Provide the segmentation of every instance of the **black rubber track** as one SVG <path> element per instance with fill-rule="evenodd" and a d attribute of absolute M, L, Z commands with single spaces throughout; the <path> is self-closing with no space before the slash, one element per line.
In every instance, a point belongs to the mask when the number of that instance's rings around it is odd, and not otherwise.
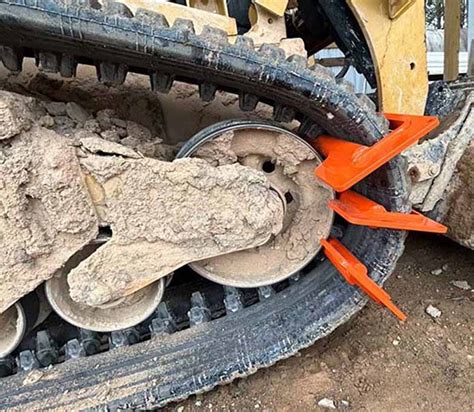
<path fill-rule="evenodd" d="M 363 307 L 367 300 L 357 289 L 349 286 L 327 261 L 322 261 L 300 281 L 269 299 L 217 320 L 158 339 L 78 360 L 71 360 L 44 371 L 40 379 L 32 383 L 24 382 L 25 375 L 20 374 L 0 380 L 1 408 L 20 408 L 26 410 L 51 407 L 69 410 L 91 407 L 130 408 L 152 408 L 207 390 L 270 365 L 293 354 L 331 332 Z M 385 123 L 362 102 L 317 70 L 313 71 L 304 67 L 298 58 L 287 62 L 278 49 L 265 47 L 257 53 L 241 39 L 235 46 L 227 43 L 225 35 L 210 29 L 197 37 L 188 22 L 180 22 L 169 29 L 160 17 L 141 12 L 131 19 L 84 7 L 80 1 L 68 5 L 54 0 L 0 0 L 0 44 L 15 47 L 15 51 L 29 56 L 39 51 L 73 55 L 76 61 L 88 63 L 103 62 L 126 64 L 128 69 L 139 72 L 175 73 L 179 78 L 195 83 L 211 83 L 222 89 L 240 93 L 250 93 L 277 107 L 291 108 L 305 125 L 315 121 L 333 135 L 371 145 L 385 133 Z M 405 232 L 349 226 L 342 241 L 367 265 L 371 277 L 381 285 L 391 273 L 403 250 Z M 395 212 L 408 210 L 405 171 L 401 161 L 395 160 L 373 173 L 357 189 Z"/>

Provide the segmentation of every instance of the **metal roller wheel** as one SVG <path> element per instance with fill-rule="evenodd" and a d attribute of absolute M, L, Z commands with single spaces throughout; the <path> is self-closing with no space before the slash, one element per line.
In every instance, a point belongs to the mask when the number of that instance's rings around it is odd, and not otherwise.
<path fill-rule="evenodd" d="M 191 268 L 201 275 L 213 281 L 224 285 L 238 287 L 257 287 L 270 285 L 283 280 L 299 272 L 314 258 L 321 248 L 320 240 L 329 237 L 334 216 L 332 210 L 327 207 L 328 201 L 334 198 L 334 191 L 314 177 L 314 170 L 322 161 L 317 152 L 307 143 L 295 134 L 277 125 L 271 123 L 235 120 L 222 122 L 205 129 L 188 141 L 178 153 L 178 157 L 197 157 L 202 158 L 215 165 L 231 164 L 237 162 L 263 172 L 271 184 L 282 196 L 286 204 L 286 211 L 283 230 L 264 245 L 254 249 L 242 251 L 192 263 Z"/>

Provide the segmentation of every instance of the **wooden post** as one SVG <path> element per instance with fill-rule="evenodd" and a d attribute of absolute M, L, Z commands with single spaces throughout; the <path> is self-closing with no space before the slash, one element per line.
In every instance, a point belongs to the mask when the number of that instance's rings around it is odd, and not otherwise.
<path fill-rule="evenodd" d="M 461 7 L 460 0 L 445 0 L 445 16 L 444 39 L 444 81 L 451 81 L 456 80 L 459 74 L 459 57 L 460 43 L 461 21 Z"/>
<path fill-rule="evenodd" d="M 467 0 L 468 12 L 467 18 L 468 32 L 468 47 L 470 44 L 472 48 L 472 42 L 474 39 L 474 0 Z"/>
<path fill-rule="evenodd" d="M 467 77 L 474 78 L 474 38 L 471 42 L 469 55 L 468 60 L 468 70 L 467 74 L 469 76 Z"/>
<path fill-rule="evenodd" d="M 468 77 L 474 77 L 474 0 L 468 0 L 468 20 L 467 18 L 468 26 L 468 50 L 469 54 L 468 65 Z"/>

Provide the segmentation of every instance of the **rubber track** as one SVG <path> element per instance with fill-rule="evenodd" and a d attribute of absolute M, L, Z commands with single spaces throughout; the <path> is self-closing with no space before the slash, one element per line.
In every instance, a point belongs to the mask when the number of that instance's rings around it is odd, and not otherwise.
<path fill-rule="evenodd" d="M 170 28 L 162 16 L 140 10 L 133 16 L 122 4 L 110 3 L 102 10 L 91 9 L 80 0 L 66 3 L 53 0 L 0 0 L 0 37 L 2 62 L 11 70 L 20 70 L 22 56 L 36 56 L 45 71 L 56 71 L 66 76 L 73 75 L 77 63 L 97 65 L 100 79 L 108 83 L 122 83 L 128 70 L 149 75 L 154 89 L 167 92 L 175 79 L 200 85 L 203 100 L 210 100 L 218 89 L 238 94 L 242 110 L 253 110 L 258 100 L 273 105 L 276 120 L 287 121 L 294 117 L 301 122 L 301 134 L 308 138 L 320 125 L 331 135 L 373 145 L 386 131 L 386 124 L 366 99 L 359 101 L 346 85 L 337 85 L 331 75 L 321 67 L 307 68 L 305 60 L 298 56 L 286 57 L 281 49 L 266 45 L 256 52 L 250 39 L 238 36 L 236 44 L 229 44 L 225 33 L 208 27 L 199 36 L 194 33 L 192 22 L 179 20 Z M 95 406 L 148 408 L 186 397 L 248 374 L 293 354 L 329 333 L 359 310 L 366 302 L 365 297 L 344 282 L 328 262 L 322 262 L 296 285 L 266 301 L 212 322 L 210 328 L 197 327 L 156 340 L 56 366 L 48 379 L 22 386 L 23 377 L 19 375 L 0 381 L 4 407 L 33 408 L 48 405 L 66 409 Z M 404 232 L 371 229 L 349 226 L 343 240 L 368 267 L 370 275 L 380 284 L 389 276 L 403 250 Z M 404 169 L 399 161 L 393 161 L 370 177 L 357 189 L 392 210 L 406 211 L 408 207 Z M 97 397 L 97 391 L 107 383 L 112 389 L 103 398 Z"/>

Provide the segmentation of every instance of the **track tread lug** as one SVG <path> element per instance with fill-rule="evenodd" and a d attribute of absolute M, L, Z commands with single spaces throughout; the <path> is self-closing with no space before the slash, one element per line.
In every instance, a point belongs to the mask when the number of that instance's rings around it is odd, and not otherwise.
<path fill-rule="evenodd" d="M 106 62 L 101 62 L 98 66 L 97 70 L 99 81 L 105 84 L 110 85 L 120 85 L 124 83 L 128 72 L 127 66 L 123 64 L 112 63 Z"/>
<path fill-rule="evenodd" d="M 200 98 L 205 102 L 210 102 L 214 100 L 217 90 L 217 86 L 211 83 L 201 83 L 199 86 L 199 90 Z"/>
<path fill-rule="evenodd" d="M 287 62 L 294 64 L 300 67 L 307 68 L 308 66 L 308 59 L 301 55 L 295 54 L 296 55 L 291 55 L 291 56 L 287 58 Z"/>
<path fill-rule="evenodd" d="M 240 35 L 238 36 L 237 36 L 235 44 L 240 47 L 249 49 L 254 50 L 255 50 L 255 44 L 253 39 L 249 37 Z"/>
<path fill-rule="evenodd" d="M 86 353 L 86 355 L 92 355 L 98 353 L 100 350 L 100 338 L 99 333 L 83 329 L 80 329 L 79 332 L 80 342 Z"/>
<path fill-rule="evenodd" d="M 14 48 L 6 46 L 0 46 L 0 56 L 3 63 L 7 70 L 16 73 L 21 72 L 23 63 L 23 54 L 21 50 Z"/>
<path fill-rule="evenodd" d="M 273 117 L 275 121 L 279 122 L 288 123 L 292 121 L 295 118 L 296 114 L 296 110 L 288 106 L 282 105 L 275 105 L 274 108 L 273 113 Z"/>
<path fill-rule="evenodd" d="M 69 3 L 74 6 L 84 8 L 89 8 L 97 10 L 101 10 L 102 6 L 97 0 L 69 0 Z"/>
<path fill-rule="evenodd" d="M 156 27 L 167 28 L 169 27 L 169 23 L 164 15 L 162 14 L 145 9 L 140 8 L 136 10 L 135 19 L 145 24 L 152 25 Z"/>
<path fill-rule="evenodd" d="M 259 97 L 253 94 L 243 92 L 239 94 L 239 106 L 241 110 L 246 112 L 253 111 L 254 111 L 259 101 Z"/>
<path fill-rule="evenodd" d="M 60 64 L 59 71 L 62 77 L 68 78 L 75 77 L 77 68 L 77 63 L 74 56 L 67 54 L 62 54 Z"/>
<path fill-rule="evenodd" d="M 334 83 L 336 81 L 334 73 L 328 68 L 319 64 L 316 64 L 310 67 L 310 68 L 318 78 Z"/>
<path fill-rule="evenodd" d="M 368 110 L 372 111 L 376 111 L 377 110 L 377 106 L 376 104 L 368 95 L 364 94 L 358 94 L 357 96 L 360 103 Z"/>
<path fill-rule="evenodd" d="M 113 1 L 105 0 L 103 3 L 102 11 L 107 15 L 110 16 L 118 16 L 126 18 L 132 18 L 133 14 L 131 10 L 123 3 Z"/>
<path fill-rule="evenodd" d="M 155 72 L 150 75 L 151 86 L 152 90 L 162 93 L 169 93 L 173 85 L 174 80 L 176 75 L 160 72 Z"/>
<path fill-rule="evenodd" d="M 353 94 L 355 93 L 355 89 L 354 84 L 343 78 L 341 79 L 337 79 L 337 81 L 336 81 L 339 87 L 345 91 L 347 93 Z"/>
<path fill-rule="evenodd" d="M 161 302 L 155 312 L 155 316 L 151 323 L 150 328 L 149 326 L 152 336 L 158 336 L 167 334 L 171 334 L 177 330 L 177 326 L 174 317 L 169 310 L 166 302 Z"/>
<path fill-rule="evenodd" d="M 188 19 L 178 18 L 177 18 L 172 25 L 173 29 L 179 30 L 185 32 L 195 34 L 195 29 L 193 21 Z"/>
<path fill-rule="evenodd" d="M 320 135 L 323 131 L 321 127 L 309 118 L 304 118 L 299 127 L 298 132 L 299 135 L 307 139 L 313 139 Z"/>
<path fill-rule="evenodd" d="M 118 330 L 120 331 L 115 331 L 111 332 L 108 339 L 110 348 L 113 349 L 122 347 L 129 346 L 129 343 L 126 335 L 123 330 Z"/>
<path fill-rule="evenodd" d="M 15 362 L 13 357 L 10 355 L 4 358 L 0 358 L 0 378 L 8 376 L 13 374 L 15 366 Z"/>
<path fill-rule="evenodd" d="M 133 345 L 139 343 L 140 341 L 140 334 L 136 328 L 135 327 L 131 327 L 126 329 L 125 328 L 124 332 L 128 341 L 129 345 Z"/>
<path fill-rule="evenodd" d="M 205 25 L 200 36 L 208 40 L 213 41 L 220 43 L 228 43 L 228 37 L 227 33 L 223 30 L 212 26 L 206 25 Z"/>
<path fill-rule="evenodd" d="M 377 109 L 377 105 L 368 95 L 364 94 L 358 94 L 357 96 L 358 100 L 363 107 L 368 111 L 374 111 L 374 113 Z M 377 117 L 377 121 L 381 130 L 388 130 L 390 125 L 389 121 L 381 114 L 381 115 Z"/>
<path fill-rule="evenodd" d="M 60 56 L 56 53 L 44 52 L 40 52 L 38 56 L 39 64 L 39 69 L 44 72 L 49 73 L 58 73 L 60 68 L 60 60 L 61 60 Z"/>
<path fill-rule="evenodd" d="M 269 44 L 262 44 L 260 48 L 259 49 L 259 53 L 265 55 L 271 59 L 275 61 L 280 62 L 286 60 L 286 55 L 284 50 L 276 46 Z"/>

